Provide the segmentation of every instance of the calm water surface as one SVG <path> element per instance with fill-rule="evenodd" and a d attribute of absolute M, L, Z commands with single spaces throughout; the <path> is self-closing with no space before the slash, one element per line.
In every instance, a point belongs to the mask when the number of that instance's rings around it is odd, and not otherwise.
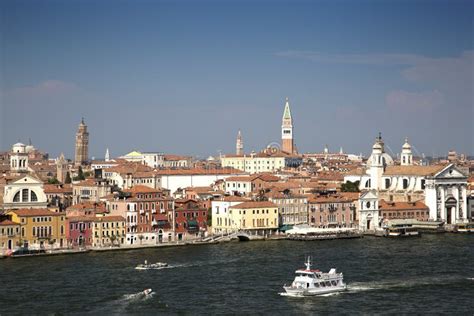
<path fill-rule="evenodd" d="M 215 245 L 208 245 L 49 257 L 0 260 L 0 314 L 47 314 L 51 315 L 72 314 L 106 315 L 117 314 L 275 314 L 293 315 L 314 314 L 435 314 L 472 315 L 474 311 L 474 279 L 474 249 L 474 235 L 425 235 L 420 238 L 401 239 L 366 238 L 354 240 L 317 241 L 309 242 L 283 241 L 238 242 Z M 292 283 L 295 269 L 303 267 L 304 255 L 312 255 L 316 267 L 325 271 L 335 267 L 343 273 L 349 290 L 340 294 L 320 297 L 302 298 L 281 297 L 283 283 Z M 164 261 L 170 264 L 170 269 L 138 271 L 133 267 L 146 259 L 151 262 Z M 132 295 L 146 288 L 152 288 L 156 294 L 146 299 Z"/>

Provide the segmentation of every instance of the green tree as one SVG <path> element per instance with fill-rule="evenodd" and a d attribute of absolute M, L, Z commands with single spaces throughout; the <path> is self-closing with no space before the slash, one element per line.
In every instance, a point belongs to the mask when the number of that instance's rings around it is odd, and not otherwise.
<path fill-rule="evenodd" d="M 55 177 L 51 178 L 48 179 L 48 184 L 58 184 L 60 183 L 58 179 Z"/>
<path fill-rule="evenodd" d="M 350 182 L 352 181 L 347 181 L 347 182 L 342 184 L 341 187 L 341 191 L 344 192 L 359 192 L 359 185 L 360 181 Z"/>
<path fill-rule="evenodd" d="M 70 184 L 72 181 L 69 171 L 68 173 L 67 171 L 66 176 L 64 182 L 66 184 Z"/>
<path fill-rule="evenodd" d="M 85 180 L 85 176 L 81 166 L 79 166 L 77 179 L 80 180 Z"/>

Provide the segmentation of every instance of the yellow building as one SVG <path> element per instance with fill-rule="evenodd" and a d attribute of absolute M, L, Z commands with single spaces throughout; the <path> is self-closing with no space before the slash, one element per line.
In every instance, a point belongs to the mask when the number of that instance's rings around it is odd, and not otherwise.
<path fill-rule="evenodd" d="M 220 158 L 222 167 L 232 167 L 239 170 L 250 173 L 268 172 L 272 172 L 284 169 L 285 167 L 285 162 L 289 155 L 280 152 L 272 153 L 260 152 L 262 153 L 253 153 L 249 155 L 226 155 Z"/>
<path fill-rule="evenodd" d="M 249 201 L 229 207 L 230 227 L 228 228 L 236 228 L 240 230 L 244 230 L 261 235 L 269 234 L 277 230 L 279 225 L 278 220 L 278 208 L 274 203 L 266 201 Z"/>
<path fill-rule="evenodd" d="M 5 255 L 8 251 L 13 250 L 18 247 L 20 239 L 20 224 L 9 220 L 0 221 L 0 255 Z"/>
<path fill-rule="evenodd" d="M 62 248 L 66 246 L 66 226 L 65 228 L 66 213 L 61 213 L 53 212 L 47 209 L 21 209 L 6 211 L 6 215 L 10 217 L 12 221 L 21 224 L 21 231 L 19 245 L 25 247 L 32 249 L 45 249 Z"/>
<path fill-rule="evenodd" d="M 101 247 L 108 246 L 119 245 L 124 243 L 125 233 L 125 218 L 121 216 L 103 216 L 94 218 L 93 233 L 92 235 L 93 237 L 92 243 L 93 247 Z"/>

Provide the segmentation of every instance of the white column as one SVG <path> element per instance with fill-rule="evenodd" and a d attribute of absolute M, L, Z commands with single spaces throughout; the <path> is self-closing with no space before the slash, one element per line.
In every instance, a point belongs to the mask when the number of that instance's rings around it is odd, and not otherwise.
<path fill-rule="evenodd" d="M 446 219 L 445 199 L 445 187 L 441 186 L 440 185 L 441 191 L 441 218 L 439 219 L 437 217 L 437 220 L 444 220 Z"/>
<path fill-rule="evenodd" d="M 470 214 L 467 213 L 471 211 L 468 209 L 467 196 L 467 190 L 465 185 L 463 185 L 461 190 L 461 194 L 463 202 L 462 206 L 463 212 L 463 220 L 467 222 L 469 218 Z"/>
<path fill-rule="evenodd" d="M 452 215 L 452 222 L 453 224 L 456 223 L 459 218 L 459 210 L 460 204 L 459 202 L 460 194 L 458 185 L 455 186 L 454 185 L 452 191 L 454 196 L 456 200 L 455 213 L 453 217 Z"/>

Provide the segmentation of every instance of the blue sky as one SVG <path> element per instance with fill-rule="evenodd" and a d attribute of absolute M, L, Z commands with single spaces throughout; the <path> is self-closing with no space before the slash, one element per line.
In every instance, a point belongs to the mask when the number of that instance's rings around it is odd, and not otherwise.
<path fill-rule="evenodd" d="M 135 149 L 204 156 L 234 151 L 237 129 L 242 129 L 245 151 L 259 150 L 269 143 L 279 141 L 281 120 L 285 97 L 289 97 L 295 122 L 295 139 L 300 152 L 321 151 L 326 143 L 335 152 L 342 146 L 347 152 L 368 153 L 376 135 L 380 130 L 393 152 L 399 152 L 406 135 L 419 153 L 441 155 L 452 149 L 474 155 L 473 105 L 474 41 L 474 1 L 139 1 L 4 1 L 0 2 L 1 15 L 0 77 L 0 149 L 6 150 L 19 139 L 26 143 L 30 137 L 35 146 L 56 156 L 61 152 L 73 157 L 75 131 L 82 116 L 90 129 L 90 156 L 103 157 L 107 146 L 114 157 Z"/>

